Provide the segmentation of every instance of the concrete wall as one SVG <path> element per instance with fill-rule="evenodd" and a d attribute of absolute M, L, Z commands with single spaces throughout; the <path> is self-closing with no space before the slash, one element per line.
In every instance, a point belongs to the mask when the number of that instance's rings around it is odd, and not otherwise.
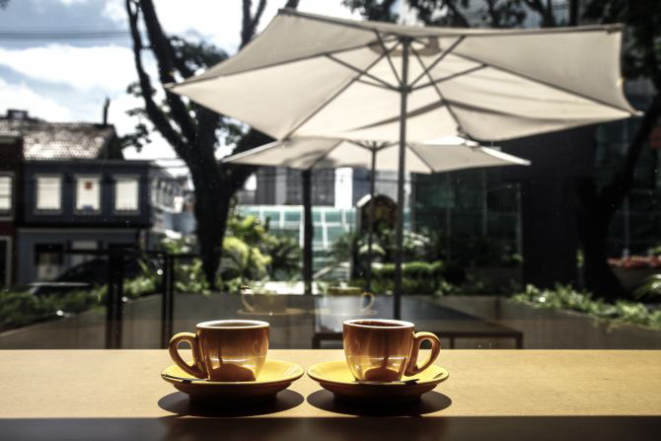
<path fill-rule="evenodd" d="M 527 306 L 514 304 L 506 299 L 492 296 L 448 296 L 440 299 L 424 298 L 422 302 L 431 302 L 522 331 L 524 335 L 524 349 L 661 349 L 661 331 L 626 325 L 615 325 L 594 320 L 582 314 L 536 309 Z M 209 296 L 186 294 L 180 294 L 175 297 L 175 318 L 173 332 L 194 331 L 196 323 L 207 320 L 231 318 L 250 318 L 269 321 L 271 325 L 270 348 L 310 348 L 314 327 L 314 315 L 301 313 L 277 316 L 256 316 L 243 314 L 239 295 L 217 295 Z M 26 349 L 103 348 L 105 339 L 105 317 L 103 307 L 73 317 L 30 326 L 0 334 L 0 349 L 21 348 Z M 160 295 L 154 295 L 127 304 L 125 309 L 122 348 L 158 348 L 160 344 Z M 456 345 L 457 349 L 496 348 L 513 348 L 513 342 L 509 339 L 477 339 L 457 338 Z M 314 306 L 314 297 L 296 296 L 295 309 L 311 310 Z M 341 341 L 336 341 L 332 347 L 341 348 Z M 404 317 L 415 322 L 416 317 Z"/>
<path fill-rule="evenodd" d="M 597 320 L 584 314 L 546 309 L 538 309 L 514 303 L 505 298 L 490 296 L 447 296 L 435 301 L 442 305 L 522 331 L 524 335 L 524 348 L 529 349 L 661 349 L 661 330 L 654 330 L 641 327 Z M 463 347 L 458 343 L 458 348 Z"/>

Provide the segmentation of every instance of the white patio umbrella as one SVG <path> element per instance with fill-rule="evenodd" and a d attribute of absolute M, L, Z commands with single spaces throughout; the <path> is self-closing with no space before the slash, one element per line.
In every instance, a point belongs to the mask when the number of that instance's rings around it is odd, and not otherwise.
<path fill-rule="evenodd" d="M 294 136 L 313 136 L 384 141 L 399 139 L 398 208 L 397 242 L 394 316 L 400 316 L 402 219 L 406 143 L 424 141 L 458 133 L 477 140 L 495 141 L 626 118 L 636 113 L 623 96 L 620 70 L 621 27 L 616 25 L 547 29 L 490 30 L 404 26 L 374 22 L 361 22 L 281 10 L 267 28 L 238 54 L 201 74 L 171 87 L 170 91 L 184 95 L 218 112 L 236 118 L 277 139 L 285 139 Z"/>
<path fill-rule="evenodd" d="M 397 171 L 399 167 L 399 142 L 377 142 L 357 141 L 331 138 L 301 137 L 278 141 L 224 158 L 222 162 L 264 166 L 279 166 L 304 170 L 311 169 L 324 169 L 344 167 L 367 168 L 373 171 Z M 530 165 L 529 161 L 502 152 L 496 149 L 484 147 L 475 142 L 458 137 L 448 137 L 428 143 L 406 143 L 406 172 L 427 174 L 467 168 L 486 167 L 509 165 Z"/>
<path fill-rule="evenodd" d="M 262 166 L 281 166 L 303 170 L 323 169 L 344 167 L 367 168 L 371 169 L 370 188 L 370 197 L 373 198 L 375 193 L 375 171 L 395 171 L 399 169 L 398 143 L 356 141 L 330 138 L 301 137 L 278 141 L 224 158 L 222 162 Z M 482 147 L 477 143 L 457 136 L 453 136 L 422 144 L 407 144 L 405 163 L 407 172 L 428 174 L 470 168 L 516 165 L 530 165 L 529 161 L 499 151 L 495 149 Z M 367 289 L 370 290 L 373 237 L 374 205 L 372 202 L 369 211 Z M 308 238 L 312 222 L 308 219 L 310 207 L 305 206 L 305 210 L 304 237 Z M 304 259 L 306 266 L 310 268 L 311 252 L 308 246 L 304 246 Z M 309 276 L 309 271 L 304 271 L 304 276 Z M 306 286 L 312 281 L 305 280 Z"/>

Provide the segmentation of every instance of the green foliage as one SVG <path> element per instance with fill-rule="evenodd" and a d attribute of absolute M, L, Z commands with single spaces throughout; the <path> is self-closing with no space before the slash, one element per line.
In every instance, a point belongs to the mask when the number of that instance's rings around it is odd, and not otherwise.
<path fill-rule="evenodd" d="M 619 300 L 613 304 L 605 302 L 599 299 L 594 299 L 590 293 L 576 291 L 569 286 L 558 285 L 554 290 L 544 290 L 528 285 L 524 292 L 514 295 L 512 301 L 540 308 L 575 311 L 587 314 L 598 319 L 607 320 L 617 323 L 633 324 L 657 329 L 661 329 L 661 310 L 651 310 L 641 303 Z"/>
<path fill-rule="evenodd" d="M 219 271 L 219 285 L 224 290 L 238 293 L 240 286 L 252 281 L 260 281 L 268 278 L 280 280 L 289 280 L 299 273 L 301 252 L 297 242 L 292 238 L 274 236 L 269 231 L 268 226 L 252 215 L 245 217 L 234 215 L 228 220 L 227 233 L 223 241 L 223 254 Z M 205 279 L 202 264 L 200 258 L 192 258 L 175 266 L 175 289 L 180 292 L 193 293 L 209 293 L 210 286 Z M 171 254 L 193 253 L 195 249 L 194 240 L 190 239 L 167 239 L 162 242 L 162 249 Z"/>
<path fill-rule="evenodd" d="M 104 305 L 108 287 L 104 285 L 86 290 L 78 290 L 46 295 L 35 295 L 29 292 L 0 291 L 0 330 L 12 329 L 41 321 L 83 312 L 98 306 Z M 157 289 L 159 282 L 158 276 L 149 271 L 143 266 L 144 274 L 133 279 L 124 281 L 123 288 L 124 297 L 131 299 L 154 293 Z"/>
<path fill-rule="evenodd" d="M 404 294 L 441 294 L 446 291 L 448 287 L 444 275 L 444 263 L 439 261 L 432 263 L 417 261 L 403 264 L 402 290 Z M 392 292 L 394 288 L 395 268 L 394 264 L 384 264 L 380 267 L 374 267 L 373 272 L 372 292 L 381 293 Z M 350 284 L 364 287 L 365 282 L 360 280 L 354 280 Z"/>
<path fill-rule="evenodd" d="M 584 17 L 589 20 L 605 23 L 624 23 L 627 28 L 625 46 L 628 50 L 623 55 L 623 71 L 627 79 L 642 78 L 651 78 L 658 88 L 661 74 L 661 46 L 659 42 L 661 25 L 661 2 L 654 0 L 639 0 L 635 1 L 621 0 L 590 0 L 585 7 Z"/>
<path fill-rule="evenodd" d="M 268 277 L 274 280 L 289 280 L 300 276 L 300 272 L 302 257 L 302 252 L 297 240 L 291 237 L 283 236 L 270 236 L 270 239 L 265 243 L 266 253 L 271 259 L 270 265 L 268 267 Z"/>
<path fill-rule="evenodd" d="M 342 4 L 348 7 L 353 12 L 357 11 L 366 19 L 372 21 L 395 22 L 397 21 L 398 15 L 394 11 L 393 7 L 397 0 L 342 0 Z"/>
<path fill-rule="evenodd" d="M 661 300 L 661 274 L 656 274 L 649 277 L 644 284 L 635 290 L 633 294 L 634 298 L 639 300 L 643 299 L 656 300 Z"/>
<path fill-rule="evenodd" d="M 221 263 L 221 270 L 220 274 L 222 280 L 240 279 L 245 280 L 260 280 L 267 276 L 267 267 L 271 261 L 270 256 L 265 256 L 259 248 L 255 246 L 251 246 L 237 237 L 227 236 L 223 242 L 223 253 Z"/>
<path fill-rule="evenodd" d="M 257 218 L 253 216 L 242 217 L 235 214 L 228 222 L 228 229 L 224 244 L 223 262 L 221 262 L 221 277 L 223 281 L 238 279 L 243 283 L 250 281 L 261 280 L 267 277 L 288 280 L 299 275 L 301 256 L 300 247 L 295 239 L 288 237 L 280 237 L 270 234 L 268 223 L 264 224 Z"/>
<path fill-rule="evenodd" d="M 38 321 L 53 317 L 57 310 L 54 299 L 50 298 L 39 298 L 27 292 L 16 292 L 4 291 L 0 293 L 0 329 L 8 329 L 23 326 Z"/>

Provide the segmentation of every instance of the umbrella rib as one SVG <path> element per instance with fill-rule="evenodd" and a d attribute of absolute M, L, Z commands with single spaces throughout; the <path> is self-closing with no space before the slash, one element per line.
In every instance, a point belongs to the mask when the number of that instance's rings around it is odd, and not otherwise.
<path fill-rule="evenodd" d="M 233 154 L 221 159 L 220 162 L 225 163 L 232 163 L 239 159 L 241 159 L 244 157 L 250 156 L 256 153 L 272 149 L 272 148 L 284 146 L 286 141 L 284 139 L 280 141 L 274 141 L 261 146 L 257 147 L 235 154 Z"/>
<path fill-rule="evenodd" d="M 393 73 L 400 87 L 403 85 L 401 80 L 394 65 L 387 49 L 384 43 L 380 33 L 378 30 L 374 31 L 377 37 L 379 43 L 384 53 L 387 53 L 387 59 Z M 392 47 L 394 48 L 399 45 L 399 43 Z"/>
<path fill-rule="evenodd" d="M 338 54 L 368 47 L 376 42 L 369 42 L 358 45 L 326 52 L 317 53 L 305 56 L 282 61 L 257 67 L 242 70 L 228 74 L 220 74 L 202 78 L 192 77 L 180 83 L 170 83 L 165 86 L 172 88 L 182 85 L 186 85 L 215 79 L 219 77 L 228 77 L 280 66 L 286 64 L 309 60 L 315 58 Z M 397 41 L 393 37 L 391 41 Z"/>
<path fill-rule="evenodd" d="M 429 168 L 431 173 L 435 173 L 435 170 L 428 161 L 423 158 L 415 149 L 413 145 L 406 143 L 410 151 L 420 160 Z"/>
<path fill-rule="evenodd" d="M 423 72 L 411 83 L 410 87 L 414 88 L 417 82 L 421 80 L 428 73 L 449 54 L 465 39 L 465 35 L 458 38 L 447 50 L 442 52 L 440 56 L 431 64 L 429 66 L 425 66 L 420 60 L 420 62 L 423 68 Z"/>
<path fill-rule="evenodd" d="M 416 86 L 411 90 L 415 91 L 443 82 L 459 77 L 464 76 L 483 69 L 488 67 L 487 63 L 482 65 L 470 68 L 460 72 L 441 78 L 432 81 L 428 83 Z"/>
<path fill-rule="evenodd" d="M 288 132 L 284 138 L 286 138 L 290 136 L 301 127 L 305 124 L 312 118 L 320 112 L 336 98 L 345 91 L 353 84 L 358 80 L 359 80 L 361 76 L 358 76 L 353 78 L 344 86 L 340 88 L 337 92 L 333 94 L 318 107 L 306 117 L 298 124 L 294 128 Z M 366 70 L 370 69 L 380 61 L 381 61 L 386 54 L 382 54 L 368 66 Z M 393 47 L 391 50 L 395 48 Z"/>
<path fill-rule="evenodd" d="M 389 87 L 384 86 L 380 84 L 376 84 L 365 80 L 359 79 L 356 82 L 367 85 L 371 86 L 376 87 L 387 90 L 391 91 L 393 90 Z"/>
<path fill-rule="evenodd" d="M 357 141 L 353 140 L 348 140 L 346 141 L 350 143 L 367 150 L 371 152 L 374 151 L 378 152 L 389 145 L 389 143 L 385 142 L 379 144 L 375 142 L 374 141 L 373 146 L 369 146 Z"/>
<path fill-rule="evenodd" d="M 560 91 L 576 96 L 580 97 L 585 99 L 620 111 L 624 111 L 632 115 L 636 115 L 630 111 L 617 106 L 587 95 L 550 83 L 546 81 L 534 78 L 525 74 L 519 73 L 507 68 L 502 67 L 491 63 L 485 63 L 469 56 L 458 53 L 453 54 L 456 56 L 472 62 L 485 64 L 489 67 L 502 72 L 525 79 L 534 83 L 540 84 L 551 88 Z"/>
<path fill-rule="evenodd" d="M 360 74 L 360 76 L 366 76 L 380 83 L 389 89 L 394 91 L 398 91 L 397 87 L 369 73 L 368 70 L 374 66 L 369 66 L 369 68 L 365 70 L 362 70 L 344 61 L 337 58 L 332 55 L 326 55 L 326 57 L 335 62 L 339 64 Z M 388 56 L 388 53 L 385 53 L 386 57 Z"/>
<path fill-rule="evenodd" d="M 427 69 L 426 74 L 432 84 L 440 99 L 442 103 L 445 103 L 445 106 L 457 125 L 457 130 L 461 135 L 466 133 L 458 117 L 453 110 L 451 104 L 445 98 L 438 85 L 433 82 L 433 78 Z M 421 66 L 424 68 L 425 66 L 417 51 L 412 47 L 413 52 Z"/>
<path fill-rule="evenodd" d="M 329 154 L 343 143 L 344 141 L 345 140 L 341 139 L 334 145 L 329 149 L 322 155 L 315 160 L 308 168 L 310 171 L 314 168 L 322 161 L 326 158 L 327 158 Z"/>

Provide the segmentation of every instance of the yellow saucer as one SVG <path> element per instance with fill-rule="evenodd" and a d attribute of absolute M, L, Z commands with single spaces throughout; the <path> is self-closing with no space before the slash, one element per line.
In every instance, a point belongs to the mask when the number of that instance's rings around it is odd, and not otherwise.
<path fill-rule="evenodd" d="M 287 388 L 294 381 L 300 378 L 305 373 L 301 366 L 289 362 L 276 360 L 267 360 L 264 365 L 256 381 L 242 382 L 213 382 L 205 379 L 201 379 L 191 376 L 176 365 L 172 365 L 164 370 L 161 375 L 164 380 L 174 385 L 175 388 L 189 396 L 191 400 L 220 404 L 231 404 L 237 402 L 246 402 L 259 401 L 272 398 L 279 392 Z"/>
<path fill-rule="evenodd" d="M 393 402 L 411 401 L 419 399 L 421 395 L 432 390 L 440 383 L 446 380 L 449 376 L 447 370 L 439 366 L 433 365 L 419 374 L 409 377 L 403 377 L 401 381 L 395 382 L 359 382 L 355 380 L 345 360 L 320 363 L 312 366 L 307 371 L 309 377 L 320 383 L 322 387 L 331 392 L 338 398 L 353 400 L 380 400 L 385 404 Z"/>

